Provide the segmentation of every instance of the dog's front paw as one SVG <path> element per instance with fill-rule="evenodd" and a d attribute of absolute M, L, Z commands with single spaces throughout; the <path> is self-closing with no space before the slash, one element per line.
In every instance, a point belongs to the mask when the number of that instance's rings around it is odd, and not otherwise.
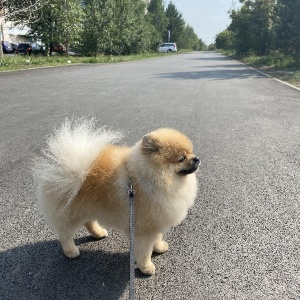
<path fill-rule="evenodd" d="M 143 274 L 150 275 L 154 275 L 155 273 L 155 265 L 151 262 L 143 266 L 138 266 L 138 267 Z"/>
<path fill-rule="evenodd" d="M 74 258 L 79 256 L 80 254 L 79 249 L 76 247 L 73 248 L 65 250 L 64 251 L 65 256 L 67 256 L 69 258 Z"/>
<path fill-rule="evenodd" d="M 162 253 L 166 253 L 164 252 L 168 251 L 169 247 L 167 242 L 163 241 L 160 241 L 156 242 L 153 248 L 153 251 L 160 254 Z"/>

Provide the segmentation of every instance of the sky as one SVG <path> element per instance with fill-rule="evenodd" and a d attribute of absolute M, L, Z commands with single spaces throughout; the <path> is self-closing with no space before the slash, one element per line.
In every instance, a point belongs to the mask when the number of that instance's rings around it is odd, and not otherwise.
<path fill-rule="evenodd" d="M 197 35 L 207 45 L 214 43 L 216 35 L 226 29 L 230 25 L 231 21 L 229 17 L 228 11 L 233 7 L 237 8 L 239 4 L 239 0 L 171 0 L 179 12 L 182 13 L 184 19 L 187 24 L 193 27 L 194 31 Z M 169 4 L 170 0 L 165 0 L 165 8 Z"/>

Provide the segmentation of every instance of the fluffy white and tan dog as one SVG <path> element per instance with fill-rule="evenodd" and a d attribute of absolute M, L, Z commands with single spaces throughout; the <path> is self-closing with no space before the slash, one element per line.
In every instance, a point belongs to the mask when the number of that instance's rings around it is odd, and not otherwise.
<path fill-rule="evenodd" d="M 195 199 L 197 190 L 197 183 L 195 173 L 201 160 L 193 154 L 192 142 L 184 135 L 173 129 L 159 129 L 146 135 L 131 148 L 119 146 L 113 144 L 120 138 L 120 134 L 102 129 L 95 129 L 95 122 L 83 120 L 67 121 L 48 138 L 46 147 L 43 151 L 45 157 L 37 158 L 35 162 L 34 172 L 37 183 L 37 193 L 40 209 L 46 220 L 56 233 L 66 256 L 71 258 L 79 256 L 79 251 L 74 242 L 73 237 L 76 231 L 84 225 L 95 238 L 102 238 L 107 236 L 107 231 L 102 225 L 120 230 L 128 237 L 129 233 L 129 212 L 128 185 L 131 178 L 135 192 L 135 258 L 138 268 L 144 273 L 150 275 L 155 274 L 155 267 L 151 260 L 152 252 L 163 253 L 168 250 L 168 244 L 163 239 L 163 235 L 173 227 L 182 222 Z"/>

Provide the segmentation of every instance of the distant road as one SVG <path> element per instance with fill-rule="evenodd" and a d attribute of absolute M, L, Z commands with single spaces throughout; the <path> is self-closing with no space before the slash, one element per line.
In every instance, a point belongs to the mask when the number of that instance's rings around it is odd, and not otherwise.
<path fill-rule="evenodd" d="M 195 152 L 201 157 L 202 165 L 199 174 L 199 195 L 186 220 L 166 236 L 170 246 L 168 253 L 152 258 L 158 270 L 154 277 L 144 277 L 137 270 L 136 299 L 164 299 L 225 300 L 239 299 L 287 300 L 300 298 L 300 276 L 299 269 L 300 247 L 300 139 L 300 92 L 265 76 L 217 53 L 205 52 L 194 52 L 180 55 L 169 54 L 154 59 L 116 64 L 82 65 L 0 73 L 0 203 L 1 207 L 0 246 L 0 299 L 65 299 L 100 299 L 111 300 L 128 298 L 129 276 L 129 263 L 128 244 L 123 235 L 114 230 L 109 230 L 109 237 L 101 241 L 95 241 L 82 229 L 75 238 L 82 255 L 77 259 L 71 260 L 64 257 L 55 236 L 38 212 L 30 170 L 31 159 L 39 152 L 47 134 L 67 116 L 97 117 L 99 126 L 105 125 L 124 132 L 124 143 L 132 145 L 146 133 L 158 127 L 174 127 L 187 134 L 194 143 Z"/>

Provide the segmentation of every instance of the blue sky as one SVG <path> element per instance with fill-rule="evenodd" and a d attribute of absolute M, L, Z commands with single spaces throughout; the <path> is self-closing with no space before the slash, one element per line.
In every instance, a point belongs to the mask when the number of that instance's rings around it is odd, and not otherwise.
<path fill-rule="evenodd" d="M 208 45 L 214 42 L 216 35 L 227 28 L 227 27 L 231 22 L 229 17 L 228 12 L 234 4 L 237 9 L 239 4 L 239 0 L 172 0 L 178 11 L 182 13 L 184 20 L 191 26 L 192 26 L 196 34 Z M 169 4 L 170 0 L 165 0 L 165 8 Z"/>

